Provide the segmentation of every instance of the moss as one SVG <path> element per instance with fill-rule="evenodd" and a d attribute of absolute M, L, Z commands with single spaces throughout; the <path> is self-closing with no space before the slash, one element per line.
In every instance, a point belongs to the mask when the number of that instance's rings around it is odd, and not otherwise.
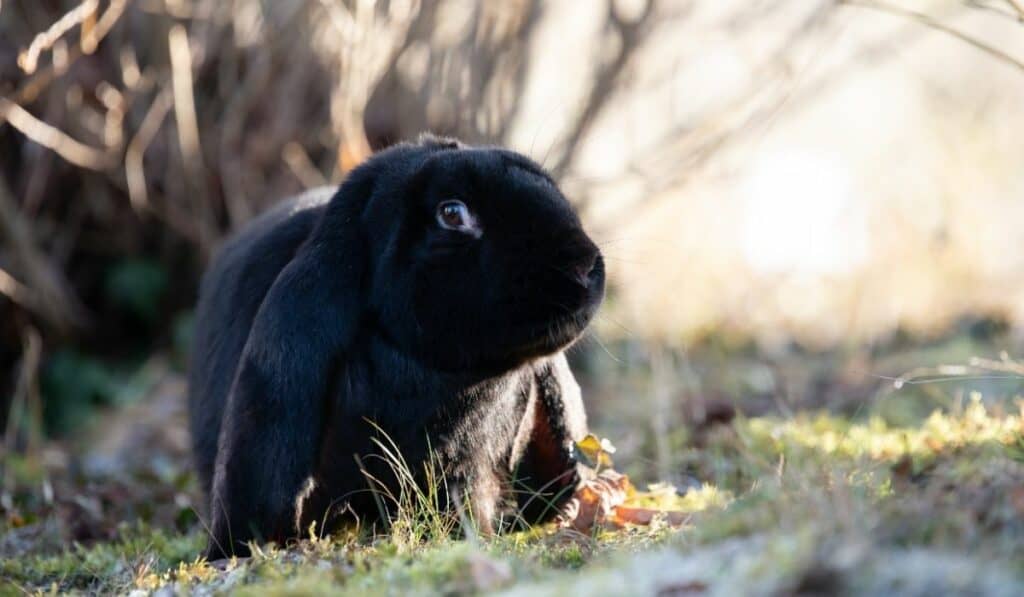
<path fill-rule="evenodd" d="M 65 553 L 50 555 L 31 555 L 0 560 L 0 577 L 25 589 L 43 590 L 55 586 L 62 590 L 80 590 L 99 593 L 135 587 L 158 586 L 164 583 L 158 578 L 161 573 L 177 567 L 185 562 L 194 561 L 202 546 L 202 537 L 197 533 L 182 535 L 170 534 L 141 525 L 124 525 L 120 530 L 118 541 L 97 544 L 90 547 L 74 544 Z"/>
<path fill-rule="evenodd" d="M 681 529 L 662 523 L 623 529 L 600 529 L 588 535 L 546 527 L 490 538 L 452 539 L 446 521 L 410 511 L 398 534 L 375 537 L 353 531 L 283 547 L 261 546 L 254 557 L 221 571 L 195 559 L 203 541 L 201 533 L 176 534 L 142 525 L 122 525 L 116 541 L 73 547 L 64 554 L 32 555 L 0 560 L 3 593 L 63 591 L 93 593 L 152 591 L 169 586 L 179 593 L 201 591 L 268 595 L 472 594 L 511 589 L 516 592 L 613 594 L 623 591 L 643 594 L 661 591 L 788 592 L 802 591 L 921 594 L 945 581 L 967 592 L 1016 594 L 1021 587 L 1024 547 L 1024 450 L 1021 415 L 989 411 L 979 397 L 954 412 L 937 411 L 915 426 L 895 426 L 877 417 L 859 421 L 824 414 L 743 419 L 704 438 L 704 445 L 686 456 L 695 470 L 728 471 L 721 484 L 709 484 L 680 493 L 664 484 L 631 498 L 632 505 L 685 511 L 693 515 Z M 897 564 L 911 567 L 901 578 Z"/>

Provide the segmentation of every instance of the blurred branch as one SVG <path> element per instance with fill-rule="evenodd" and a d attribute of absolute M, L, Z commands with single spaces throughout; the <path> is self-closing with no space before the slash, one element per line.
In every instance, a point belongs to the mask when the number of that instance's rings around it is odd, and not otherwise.
<path fill-rule="evenodd" d="M 160 16 L 168 16 L 178 19 L 184 20 L 198 18 L 205 15 L 202 14 L 202 7 L 196 7 L 194 2 L 186 3 L 180 0 L 143 0 L 140 4 L 140 8 L 142 12 Z M 208 2 L 204 6 L 208 9 L 212 3 Z"/>
<path fill-rule="evenodd" d="M 646 182 L 646 191 L 641 201 L 649 201 L 658 197 L 660 193 L 691 176 L 712 158 L 736 143 L 748 138 L 752 131 L 758 128 L 765 131 L 794 98 L 800 77 L 821 54 L 820 47 L 809 48 L 810 60 L 794 76 L 792 63 L 797 50 L 806 44 L 821 43 L 825 38 L 822 33 L 834 10 L 831 2 L 823 2 L 806 16 L 776 49 L 755 68 L 751 81 L 746 90 L 698 118 L 696 122 L 686 121 L 667 127 L 664 133 L 644 148 L 636 151 L 628 169 Z M 623 202 L 619 209 L 636 209 L 636 202 Z"/>
<path fill-rule="evenodd" d="M 843 4 L 865 8 L 913 20 L 924 26 L 949 35 L 1019 70 L 1024 71 L 1024 62 L 1000 49 L 985 42 L 965 34 L 947 25 L 928 14 L 904 8 L 886 3 L 869 0 L 839 0 Z M 1013 1 L 1015 9 L 1018 3 Z"/>
<path fill-rule="evenodd" d="M 972 8 L 979 10 L 984 10 L 993 14 L 996 14 L 1002 17 L 1016 20 L 1017 23 L 1024 23 L 1024 4 L 1011 0 L 997 0 L 1001 4 L 997 6 L 981 0 L 966 0 L 963 2 Z M 1001 6 L 1005 4 L 1008 6 Z"/>
<path fill-rule="evenodd" d="M 0 234 L 7 240 L 7 244 L 28 281 L 28 286 L 35 293 L 38 306 L 36 310 L 48 324 L 61 331 L 84 325 L 87 320 L 86 311 L 62 274 L 36 246 L 31 236 L 31 226 L 18 210 L 17 203 L 5 180 L 0 175 Z"/>
<path fill-rule="evenodd" d="M 377 15 L 377 0 L 365 0 L 356 3 L 354 11 L 339 0 L 320 0 L 338 36 L 340 45 L 340 82 L 333 94 L 331 113 L 339 139 L 337 166 L 343 174 L 362 161 L 372 153 L 363 122 L 367 106 L 374 89 L 393 64 L 420 12 L 420 1 L 412 0 L 404 3 L 390 2 L 384 15 Z"/>
<path fill-rule="evenodd" d="M 15 303 L 28 310 L 34 312 L 39 315 L 46 316 L 35 294 L 27 287 L 22 284 L 7 272 L 0 267 L 0 294 L 5 296 Z"/>
<path fill-rule="evenodd" d="M 165 201 L 163 207 L 151 202 L 148 195 L 148 185 L 145 174 L 144 161 L 145 152 L 153 140 L 173 105 L 171 89 L 165 88 L 159 92 L 146 113 L 137 133 L 129 143 L 125 157 L 125 176 L 132 208 L 138 213 L 148 212 L 156 215 L 172 229 L 198 246 L 202 241 L 199 231 L 191 218 L 173 203 Z"/>
<path fill-rule="evenodd" d="M 584 106 L 570 128 L 570 133 L 563 143 L 563 149 L 557 161 L 550 170 L 556 179 L 560 178 L 566 171 L 575 157 L 581 141 L 613 94 L 631 57 L 636 53 L 640 46 L 644 35 L 652 24 L 652 16 L 655 10 L 656 0 L 648 0 L 643 12 L 633 21 L 626 21 L 616 8 L 617 3 L 609 0 L 607 21 L 619 39 L 618 50 L 613 59 L 599 69 Z"/>
<path fill-rule="evenodd" d="M 84 0 L 79 6 L 66 13 L 45 31 L 35 36 L 28 49 L 20 53 L 18 57 L 18 65 L 27 75 L 35 72 L 40 54 L 49 49 L 64 35 L 76 26 L 83 23 L 95 14 L 99 6 L 98 0 Z"/>
<path fill-rule="evenodd" d="M 184 27 L 179 24 L 173 26 L 168 33 L 168 41 L 171 66 L 173 96 L 179 143 L 188 180 L 187 186 L 192 189 L 191 195 L 195 216 L 199 218 L 197 222 L 201 250 L 207 252 L 212 249 L 214 239 L 213 228 L 214 224 L 207 195 L 206 180 L 206 170 L 203 162 L 198 123 L 195 105 L 192 68 L 192 56 L 188 34 Z"/>
<path fill-rule="evenodd" d="M 48 64 L 37 72 L 24 83 L 20 87 L 17 92 L 10 96 L 17 104 L 28 104 L 36 100 L 47 88 L 53 81 L 66 72 L 70 65 L 84 54 L 79 46 L 75 46 L 68 50 L 67 57 L 63 64 Z M 0 114 L 0 124 L 4 117 Z"/>
<path fill-rule="evenodd" d="M 137 132 L 128 145 L 125 158 L 126 178 L 131 206 L 138 212 L 151 208 L 149 203 L 143 162 L 144 154 L 163 122 L 173 104 L 169 90 L 163 89 L 156 97 L 147 111 Z"/>
<path fill-rule="evenodd" d="M 251 212 L 243 183 L 241 146 L 246 120 L 256 102 L 262 95 L 271 78 L 272 64 L 269 55 L 260 55 L 246 72 L 244 77 L 228 101 L 224 122 L 220 137 L 220 167 L 225 201 L 232 226 L 239 226 L 250 217 Z"/>
<path fill-rule="evenodd" d="M 94 26 L 84 33 L 81 42 L 81 46 L 84 53 L 91 54 L 96 50 L 100 42 L 114 26 L 124 12 L 130 0 L 112 0 L 109 6 Z"/>
<path fill-rule="evenodd" d="M 326 185 L 327 181 L 311 161 L 308 155 L 301 145 L 294 142 L 286 144 L 282 151 L 282 159 L 292 172 L 305 188 L 314 188 Z"/>
<path fill-rule="evenodd" d="M 30 416 L 27 437 L 26 453 L 33 454 L 42 438 L 42 412 L 38 384 L 38 376 L 42 350 L 42 342 L 39 331 L 27 324 L 22 334 L 22 356 L 16 385 L 10 404 L 4 436 L 4 450 L 6 454 L 14 454 L 18 446 L 19 435 L 17 426 L 23 421 L 26 411 Z M 12 472 L 8 467 L 4 467 L 3 476 L 3 489 L 8 492 L 13 486 Z"/>
<path fill-rule="evenodd" d="M 42 146 L 52 150 L 69 162 L 80 167 L 100 171 L 105 170 L 113 165 L 113 155 L 81 143 L 55 127 L 40 120 L 16 103 L 4 98 L 0 98 L 0 124 L 5 120 L 31 140 Z"/>

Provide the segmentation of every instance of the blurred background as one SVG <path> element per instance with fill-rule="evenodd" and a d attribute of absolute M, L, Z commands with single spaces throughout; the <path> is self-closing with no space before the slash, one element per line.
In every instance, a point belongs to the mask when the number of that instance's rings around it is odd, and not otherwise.
<path fill-rule="evenodd" d="M 730 0 L 391 0 L 84 0 L 0 0 L 0 415 L 4 485 L 0 505 L 14 528 L 40 512 L 56 512 L 57 535 L 84 540 L 110 531 L 101 520 L 131 512 L 170 525 L 194 525 L 183 398 L 193 304 L 201 271 L 224 238 L 277 200 L 311 187 L 335 183 L 373 151 L 429 130 L 479 144 L 499 144 L 521 151 L 551 169 L 608 258 L 609 295 L 592 333 L 573 353 L 595 430 L 617 444 L 619 466 L 638 479 L 698 485 L 710 475 L 687 464 L 707 429 L 736 417 L 821 411 L 909 424 L 977 389 L 999 410 L 1021 392 L 1024 304 L 1024 4 L 1015 0 L 942 1 Z"/>

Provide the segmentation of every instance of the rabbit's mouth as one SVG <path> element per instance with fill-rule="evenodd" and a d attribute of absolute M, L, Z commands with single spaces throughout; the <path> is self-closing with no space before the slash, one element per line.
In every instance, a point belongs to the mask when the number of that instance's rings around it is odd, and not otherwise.
<path fill-rule="evenodd" d="M 567 348 L 573 344 L 581 337 L 600 304 L 600 300 L 587 303 L 573 312 L 562 314 L 529 327 L 526 339 L 520 350 L 531 357 L 546 356 Z"/>
<path fill-rule="evenodd" d="M 568 310 L 563 302 L 551 305 L 556 309 L 555 313 L 527 327 L 527 351 L 540 352 L 540 356 L 554 353 L 569 347 L 579 339 L 594 316 L 602 301 L 604 293 L 604 267 L 603 260 L 598 252 L 595 260 L 581 275 L 581 280 L 575 285 L 575 308 Z"/>

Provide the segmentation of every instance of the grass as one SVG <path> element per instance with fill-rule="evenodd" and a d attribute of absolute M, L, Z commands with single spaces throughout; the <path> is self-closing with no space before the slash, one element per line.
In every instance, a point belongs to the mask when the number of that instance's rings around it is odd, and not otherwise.
<path fill-rule="evenodd" d="M 219 571 L 194 558 L 204 540 L 198 530 L 180 534 L 140 525 L 122 525 L 115 541 L 75 547 L 62 554 L 27 554 L 0 562 L 5 593 L 42 592 L 126 593 L 172 587 L 177 593 L 230 591 L 245 594 L 469 594 L 498 591 L 516 594 L 768 594 L 835 593 L 923 595 L 957 593 L 1017 595 L 1024 589 L 1024 423 L 1020 409 L 989 406 L 976 395 L 961 406 L 938 411 L 913 426 L 894 426 L 877 417 L 856 420 L 824 414 L 738 419 L 692 440 L 683 457 L 691 474 L 710 482 L 680 495 L 661 484 L 636 499 L 646 505 L 691 512 L 686 525 L 676 529 L 657 519 L 651 526 L 596 530 L 588 535 L 549 527 L 491 538 L 452 539 L 434 518 L 416 510 L 429 506 L 429 495 L 415 496 L 401 511 L 397 534 L 373 537 L 353 533 L 326 538 L 312 537 L 289 547 L 262 546 L 251 559 Z"/>

